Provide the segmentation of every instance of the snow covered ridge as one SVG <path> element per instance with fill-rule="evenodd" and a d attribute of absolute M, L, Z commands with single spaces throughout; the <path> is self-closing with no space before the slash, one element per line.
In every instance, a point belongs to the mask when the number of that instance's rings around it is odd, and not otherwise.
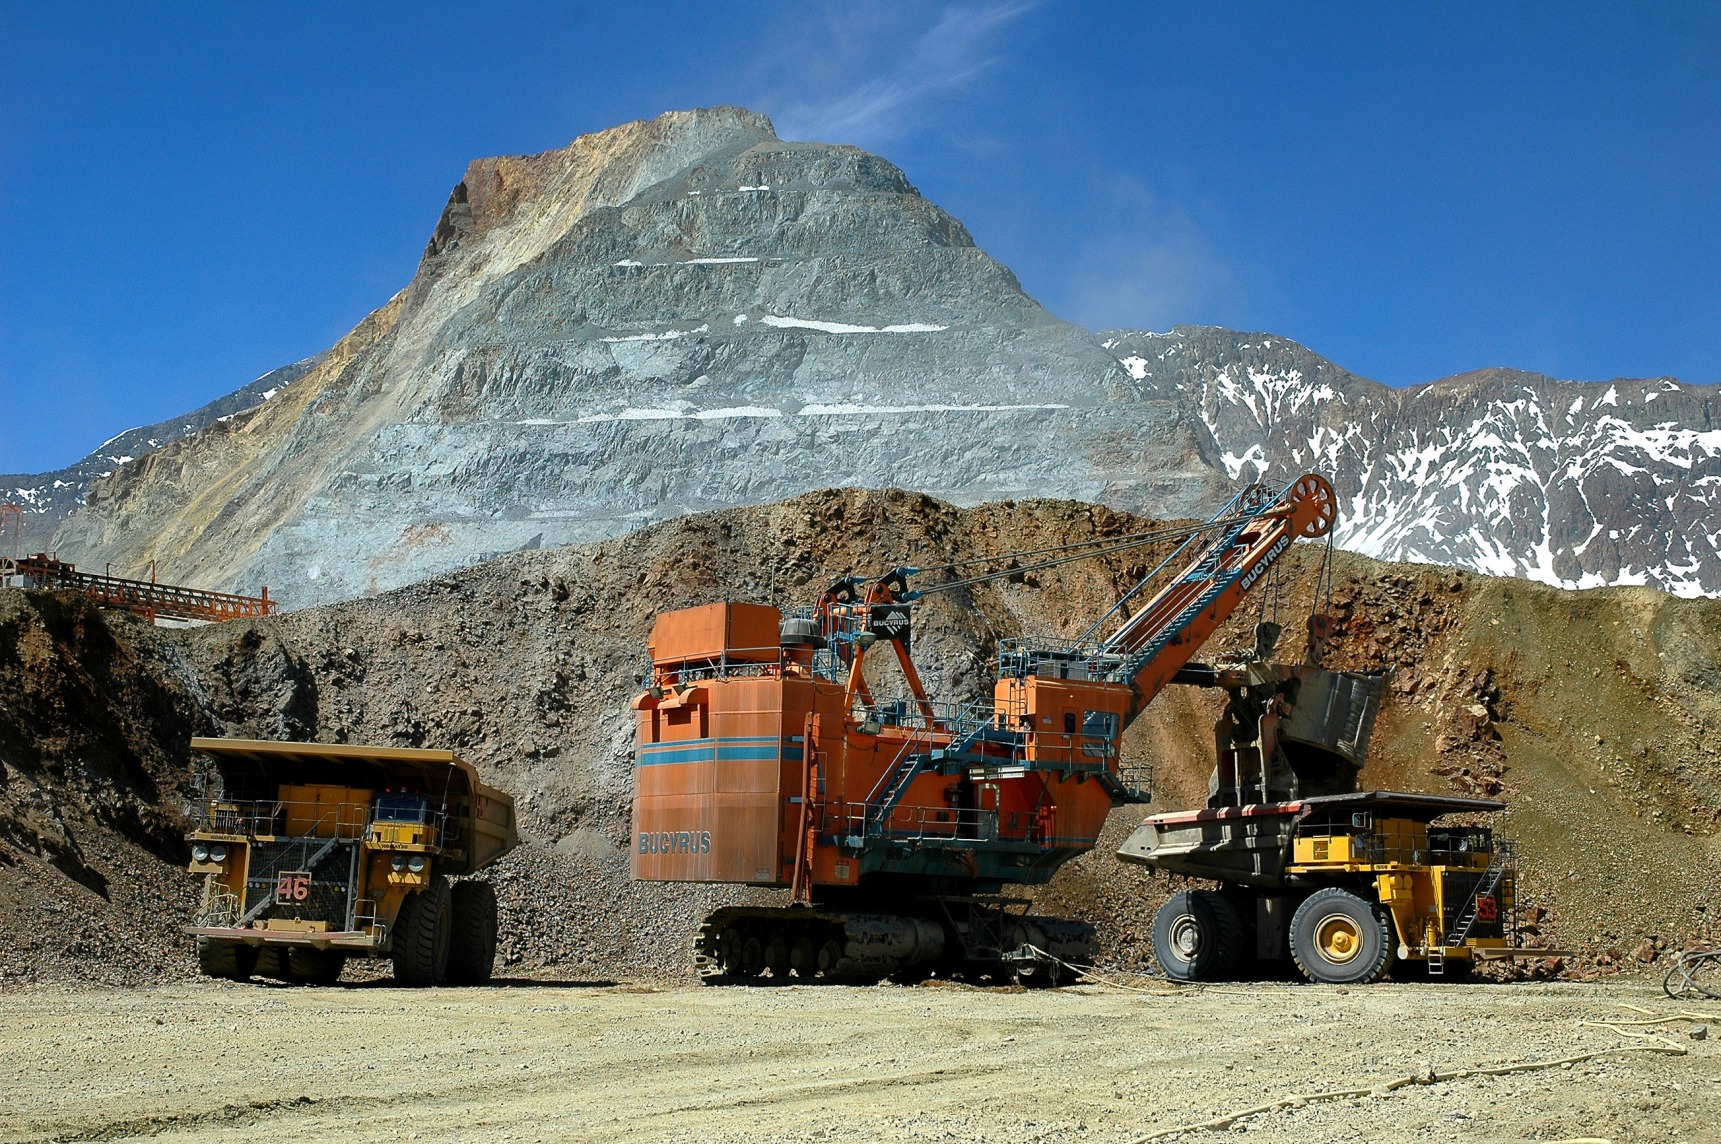
<path fill-rule="evenodd" d="M 4 490 L 0 490 L 0 496 L 7 501 L 28 509 L 36 507 L 47 493 L 46 489 L 39 487 L 35 488 L 16 488 Z"/>
<path fill-rule="evenodd" d="M 0 503 L 9 500 L 27 509 L 26 542 L 46 545 L 54 529 L 82 504 L 90 482 L 111 476 L 116 470 L 168 444 L 272 400 L 322 359 L 320 354 L 263 375 L 239 389 L 188 414 L 155 424 L 135 427 L 110 437 L 77 463 L 49 473 L 0 477 L 10 488 L 0 488 Z"/>
<path fill-rule="evenodd" d="M 1210 434 L 1218 462 L 1234 480 L 1279 479 L 1310 468 L 1331 474 L 1342 501 L 1337 543 L 1376 558 L 1449 564 L 1576 589 L 1610 585 L 1649 585 L 1683 596 L 1721 595 L 1721 434 L 1716 386 L 1689 386 L 1667 378 L 1591 383 L 1567 382 L 1516 371 L 1490 370 L 1398 390 L 1364 381 L 1286 340 L 1183 327 L 1172 336 L 1118 334 L 1108 339 L 1121 365 L 1152 394 L 1175 399 Z"/>

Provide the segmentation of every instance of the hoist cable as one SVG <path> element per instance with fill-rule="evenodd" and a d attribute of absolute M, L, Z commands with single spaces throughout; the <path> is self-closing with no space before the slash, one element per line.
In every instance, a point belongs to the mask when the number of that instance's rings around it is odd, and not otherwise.
<path fill-rule="evenodd" d="M 1039 561 L 932 585 L 919 589 L 920 595 L 925 596 L 982 583 L 1014 577 L 1088 559 L 1116 554 L 1146 546 L 1155 542 L 1180 536 L 1186 538 L 1217 529 L 1228 521 L 1218 524 L 1206 524 L 1153 534 L 1143 534 L 1141 538 L 1118 542 L 1083 552 L 1075 552 Z M 1015 554 L 1007 554 L 993 559 L 1014 559 Z"/>
<path fill-rule="evenodd" d="M 1216 527 L 1215 522 L 1205 522 L 1135 533 L 1113 538 L 1096 537 L 1088 540 L 1061 545 L 1016 550 L 944 564 L 919 566 L 919 572 L 951 571 L 973 565 L 1057 553 L 1072 552 L 1077 549 L 1099 547 L 1133 547 L 1148 544 L 1160 540 L 1176 540 Z M 1023 569 L 1016 568 L 1007 570 L 1012 573 Z M 1083 555 L 1096 555 L 1103 554 L 1097 552 Z"/>

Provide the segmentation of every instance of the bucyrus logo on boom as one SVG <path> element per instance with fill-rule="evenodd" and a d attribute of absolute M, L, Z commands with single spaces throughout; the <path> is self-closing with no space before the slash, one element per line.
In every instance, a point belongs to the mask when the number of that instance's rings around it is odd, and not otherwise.
<path fill-rule="evenodd" d="M 1285 549 L 1291 542 L 1291 536 L 1287 534 L 1281 537 L 1241 580 L 1241 588 L 1247 592 L 1259 578 Z"/>

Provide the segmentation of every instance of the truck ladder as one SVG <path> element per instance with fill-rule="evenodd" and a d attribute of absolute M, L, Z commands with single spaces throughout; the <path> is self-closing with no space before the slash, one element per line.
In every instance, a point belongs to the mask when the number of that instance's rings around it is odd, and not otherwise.
<path fill-rule="evenodd" d="M 1461 913 L 1455 920 L 1452 928 L 1443 941 L 1444 946 L 1451 947 L 1463 944 L 1478 918 L 1478 903 L 1480 898 L 1495 894 L 1508 868 L 1508 863 L 1503 855 L 1496 855 L 1492 860 L 1469 897 Z"/>

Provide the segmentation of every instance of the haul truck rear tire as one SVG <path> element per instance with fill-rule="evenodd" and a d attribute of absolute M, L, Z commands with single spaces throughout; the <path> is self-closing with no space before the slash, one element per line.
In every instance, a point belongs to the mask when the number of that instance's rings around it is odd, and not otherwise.
<path fill-rule="evenodd" d="M 261 948 L 256 952 L 254 974 L 286 982 L 291 980 L 288 965 L 288 955 L 285 946 L 274 945 Z"/>
<path fill-rule="evenodd" d="M 340 954 L 330 950 L 321 950 L 308 946 L 292 946 L 283 951 L 288 979 L 297 984 L 314 985 L 332 985 L 338 981 L 344 965 L 344 959 Z"/>
<path fill-rule="evenodd" d="M 1359 896 L 1331 886 L 1309 895 L 1292 916 L 1288 943 L 1297 966 L 1310 981 L 1327 984 L 1361 984 L 1379 981 L 1390 971 L 1394 953 L 1390 924 L 1384 912 Z"/>
<path fill-rule="evenodd" d="M 402 985 L 419 987 L 441 985 L 446 978 L 452 935 L 452 905 L 449 884 L 440 876 L 435 876 L 428 888 L 409 894 L 401 906 L 395 925 L 392 947 L 394 979 Z"/>
<path fill-rule="evenodd" d="M 451 892 L 452 917 L 451 940 L 447 964 L 446 981 L 451 984 L 474 985 L 487 983 L 492 977 L 497 944 L 497 900 L 493 886 L 485 882 L 467 881 L 455 885 Z"/>
<path fill-rule="evenodd" d="M 196 950 L 200 974 L 204 976 L 239 981 L 248 980 L 254 972 L 257 961 L 257 951 L 255 947 L 239 942 L 222 942 L 200 935 L 196 940 Z"/>
<path fill-rule="evenodd" d="M 1204 981 L 1224 979 L 1236 971 L 1242 955 L 1243 928 L 1236 911 L 1228 899 L 1213 891 L 1182 891 L 1175 895 L 1156 913 L 1153 931 L 1154 952 L 1161 968 L 1170 979 L 1185 981 Z"/>

